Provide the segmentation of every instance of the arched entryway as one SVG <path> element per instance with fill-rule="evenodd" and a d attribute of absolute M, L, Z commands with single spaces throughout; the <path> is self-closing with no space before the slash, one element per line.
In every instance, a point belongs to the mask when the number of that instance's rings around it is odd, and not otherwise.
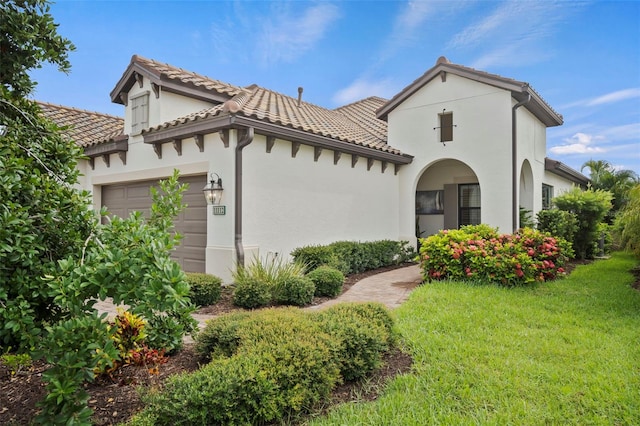
<path fill-rule="evenodd" d="M 523 220 L 533 221 L 532 213 L 534 207 L 533 202 L 534 197 L 533 178 L 533 174 L 531 166 L 528 160 L 525 160 L 522 165 L 520 174 L 519 195 L 520 218 L 517 227 L 521 227 L 524 223 Z"/>
<path fill-rule="evenodd" d="M 467 165 L 461 161 L 450 159 L 445 159 L 433 163 L 425 168 L 417 181 L 415 201 L 416 211 L 416 236 L 422 238 L 434 234 L 443 229 L 456 229 L 463 225 L 481 223 L 481 202 L 479 181 L 474 171 Z"/>

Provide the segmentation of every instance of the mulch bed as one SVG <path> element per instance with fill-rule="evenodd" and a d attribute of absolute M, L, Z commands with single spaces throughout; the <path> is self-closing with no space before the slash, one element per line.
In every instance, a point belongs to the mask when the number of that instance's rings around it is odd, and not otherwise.
<path fill-rule="evenodd" d="M 143 407 L 136 389 L 139 386 L 159 386 L 167 377 L 178 373 L 196 371 L 200 366 L 192 344 L 188 344 L 178 353 L 170 357 L 167 363 L 160 365 L 156 374 L 143 367 L 125 366 L 115 371 L 112 375 L 99 377 L 96 381 L 85 386 L 90 395 L 89 406 L 95 411 L 92 420 L 95 425 L 114 425 L 127 420 Z M 37 413 L 36 403 L 47 395 L 41 377 L 48 366 L 40 361 L 36 361 L 30 369 L 13 375 L 6 366 L 0 364 L 0 425 L 28 425 Z M 397 375 L 411 371 L 412 358 L 398 349 L 386 354 L 382 367 L 365 380 L 341 385 L 334 390 L 330 402 L 312 415 L 316 416 L 327 412 L 331 407 L 341 403 L 375 400 L 386 382 Z M 223 291 L 222 299 L 215 305 L 201 308 L 197 313 L 216 315 L 239 310 L 231 304 L 232 296 L 231 291 Z M 343 291 L 347 291 L 354 284 L 365 277 L 407 265 L 400 265 L 348 276 Z M 640 268 L 635 268 L 633 272 L 637 278 L 634 287 L 640 291 Z M 578 265 L 589 261 L 569 263 L 566 268 L 568 274 Z M 315 298 L 313 304 L 320 304 L 329 298 Z"/>
<path fill-rule="evenodd" d="M 186 344 L 184 349 L 169 358 L 167 363 L 159 365 L 156 374 L 150 372 L 147 368 L 129 365 L 120 368 L 109 376 L 101 376 L 85 387 L 90 396 L 88 405 L 94 412 L 92 422 L 96 425 L 114 425 L 126 421 L 143 407 L 136 389 L 139 386 L 158 386 L 168 377 L 174 374 L 194 371 L 201 367 L 192 344 Z M 36 404 L 47 395 L 42 379 L 42 374 L 48 367 L 43 361 L 35 361 L 29 371 L 21 371 L 13 376 L 6 366 L 0 364 L 0 425 L 29 425 L 38 412 Z M 328 411 L 331 406 L 344 402 L 375 399 L 385 382 L 396 375 L 409 371 L 412 363 L 411 357 L 397 349 L 385 355 L 383 366 L 365 380 L 341 385 L 334 390 L 330 403 L 321 409 L 319 413 Z M 199 309 L 198 313 L 215 315 L 242 310 L 232 305 L 232 294 L 230 289 L 225 289 L 218 304 Z M 405 266 L 400 265 L 348 276 L 342 292 L 346 291 L 358 281 L 368 276 Z M 320 304 L 330 298 L 315 298 L 312 304 Z"/>

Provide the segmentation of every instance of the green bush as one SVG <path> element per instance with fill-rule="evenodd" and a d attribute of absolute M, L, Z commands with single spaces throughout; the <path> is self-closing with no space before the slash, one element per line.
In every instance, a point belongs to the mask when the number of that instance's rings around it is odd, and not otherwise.
<path fill-rule="evenodd" d="M 236 281 L 233 297 L 233 304 L 239 307 L 250 309 L 258 308 L 266 306 L 271 302 L 272 296 L 269 284 L 261 279 L 252 277 L 247 277 L 237 282 Z"/>
<path fill-rule="evenodd" d="M 607 191 L 591 189 L 584 191 L 576 187 L 571 190 L 558 196 L 553 199 L 554 204 L 561 210 L 567 211 L 575 214 L 578 221 L 578 229 L 574 236 L 572 243 L 577 258 L 582 259 L 594 257 L 593 248 L 599 237 L 597 234 L 598 224 L 602 222 L 612 207 L 612 193 Z"/>
<path fill-rule="evenodd" d="M 389 329 L 388 324 L 390 317 L 386 318 L 381 313 L 380 307 L 373 304 L 339 304 L 321 312 L 318 317 L 322 330 L 329 334 L 338 338 L 339 342 L 336 357 L 341 361 L 340 372 L 345 381 L 351 381 L 360 379 L 379 367 L 382 359 L 382 354 L 388 350 L 394 339 L 393 332 Z"/>
<path fill-rule="evenodd" d="M 558 209 L 549 209 L 547 210 L 542 210 L 537 213 L 537 229 L 542 232 L 547 233 L 553 236 L 562 238 L 571 243 L 573 242 L 575 234 L 578 229 L 577 219 L 574 213 Z"/>
<path fill-rule="evenodd" d="M 321 266 L 308 273 L 307 276 L 315 285 L 315 296 L 326 297 L 335 297 L 342 293 L 345 277 L 343 273 L 336 269 L 325 265 L 326 266 Z"/>
<path fill-rule="evenodd" d="M 411 260 L 416 254 L 406 241 L 381 240 L 369 242 L 338 241 L 325 246 L 309 246 L 296 249 L 290 254 L 297 261 L 303 261 L 309 265 L 308 272 L 322 265 L 327 265 L 339 270 L 345 275 L 357 273 L 386 266 L 398 264 Z"/>
<path fill-rule="evenodd" d="M 638 257 L 640 257 L 640 183 L 628 191 L 628 201 L 626 205 L 620 212 L 616 218 L 615 222 L 615 229 L 620 246 L 633 252 Z"/>
<path fill-rule="evenodd" d="M 201 359 L 207 362 L 216 357 L 229 357 L 235 354 L 241 342 L 241 337 L 239 332 L 239 328 L 245 325 L 251 314 L 247 312 L 237 312 L 220 316 L 206 322 L 205 326 L 194 336 L 195 346 L 195 350 Z"/>
<path fill-rule="evenodd" d="M 313 246 L 308 246 L 297 248 L 291 252 L 291 255 L 297 263 L 301 263 L 306 265 L 306 271 L 309 272 L 323 265 L 329 265 L 341 270 L 339 266 L 341 262 L 333 251 L 329 246 L 311 245 Z M 341 264 L 342 268 L 347 266 L 343 263 Z"/>
<path fill-rule="evenodd" d="M 220 278 L 213 275 L 201 273 L 186 273 L 186 279 L 190 287 L 190 297 L 193 304 L 197 306 L 206 306 L 215 304 L 220 299 L 222 288 L 222 281 Z"/>
<path fill-rule="evenodd" d="M 292 308 L 265 309 L 251 314 L 246 313 L 226 315 L 208 322 L 203 331 L 196 336 L 196 346 L 199 354 L 207 356 L 214 354 L 212 361 L 196 373 L 175 377 L 169 380 L 163 391 L 150 393 L 143 399 L 149 404 L 141 418 L 155 419 L 156 424 L 262 424 L 295 417 L 327 399 L 331 390 L 339 380 L 338 362 L 334 356 L 337 341 L 322 330 L 311 314 Z"/>
<path fill-rule="evenodd" d="M 273 299 L 277 304 L 300 306 L 304 306 L 309 304 L 313 301 L 313 297 L 315 292 L 315 285 L 313 281 L 306 277 L 302 276 L 290 276 L 281 279 L 274 283 L 272 291 Z"/>
<path fill-rule="evenodd" d="M 606 255 L 610 253 L 613 243 L 613 237 L 612 232 L 613 226 L 605 222 L 602 222 L 597 225 L 596 232 L 596 238 L 593 242 L 591 252 L 596 256 Z"/>

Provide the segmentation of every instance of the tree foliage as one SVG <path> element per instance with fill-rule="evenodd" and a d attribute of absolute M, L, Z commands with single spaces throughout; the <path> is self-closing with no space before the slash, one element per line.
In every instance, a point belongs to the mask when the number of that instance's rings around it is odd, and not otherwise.
<path fill-rule="evenodd" d="M 107 298 L 130 305 L 132 311 L 148 322 L 147 343 L 151 346 L 171 351 L 181 347 L 183 335 L 193 329 L 192 306 L 188 298 L 188 286 L 181 268 L 169 258 L 180 237 L 172 234 L 173 219 L 182 208 L 182 191 L 177 172 L 152 193 L 153 203 L 149 220 L 136 213 L 125 219 L 115 218 L 107 224 L 101 224 L 91 206 L 89 193 L 77 189 L 79 172 L 77 166 L 83 152 L 74 142 L 62 136 L 62 129 L 43 117 L 38 104 L 26 98 L 36 86 L 27 73 L 47 62 L 55 64 L 64 72 L 70 67 L 67 56 L 73 44 L 59 36 L 46 0 L 9 0 L 0 3 L 0 155 L 0 211 L 0 352 L 28 352 L 52 365 L 42 376 L 49 393 L 41 404 L 41 413 L 36 421 L 42 424 L 88 424 L 92 412 L 86 407 L 87 395 L 81 384 L 94 378 L 94 370 L 102 370 L 118 358 L 108 325 L 93 307 L 95 301 Z"/>
<path fill-rule="evenodd" d="M 607 218 L 607 223 L 612 223 L 614 217 L 617 212 L 624 208 L 629 199 L 629 191 L 640 182 L 640 178 L 634 171 L 625 169 L 617 169 L 607 161 L 603 160 L 589 160 L 582 165 L 581 171 L 588 167 L 590 174 L 592 189 L 608 191 L 612 193 L 612 208 Z"/>
<path fill-rule="evenodd" d="M 621 245 L 625 248 L 632 251 L 637 257 L 640 257 L 640 183 L 629 191 L 629 200 L 627 204 L 616 218 L 615 227 L 619 234 Z"/>
<path fill-rule="evenodd" d="M 0 69 L 0 82 L 6 91 L 14 98 L 22 98 L 29 94 L 35 86 L 28 73 L 31 70 L 39 68 L 46 62 L 56 65 L 61 72 L 68 72 L 70 68 L 68 53 L 75 49 L 74 45 L 68 40 L 60 36 L 57 32 L 58 27 L 50 13 L 49 1 L 41 0 L 5 0 L 0 3 L 0 54 L 2 58 L 2 65 Z"/>
<path fill-rule="evenodd" d="M 578 259 L 592 258 L 594 254 L 593 250 L 594 244 L 599 237 L 597 232 L 599 223 L 603 221 L 612 206 L 611 201 L 613 196 L 609 191 L 589 189 L 584 191 L 575 186 L 573 189 L 554 198 L 553 202 L 560 209 L 574 214 L 578 222 L 578 228 L 574 235 L 573 242 L 573 248 Z"/>

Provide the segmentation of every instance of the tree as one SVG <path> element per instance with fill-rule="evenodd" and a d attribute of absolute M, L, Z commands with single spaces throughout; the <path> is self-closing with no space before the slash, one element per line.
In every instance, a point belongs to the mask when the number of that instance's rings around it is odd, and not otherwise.
<path fill-rule="evenodd" d="M 170 251 L 179 241 L 179 236 L 171 235 L 172 219 L 183 207 L 177 171 L 167 182 L 161 184 L 162 192 L 154 192 L 151 219 L 145 220 L 140 213 L 102 225 L 91 207 L 89 193 L 76 189 L 79 173 L 76 165 L 84 152 L 74 142 L 63 137 L 60 128 L 43 117 L 38 104 L 26 98 L 36 86 L 27 73 L 45 62 L 56 64 L 65 73 L 70 67 L 67 56 L 73 45 L 58 34 L 46 0 L 6 0 L 0 4 L 0 49 L 2 64 L 0 68 L 0 270 L 0 351 L 28 352 L 52 365 L 42 376 L 48 392 L 36 422 L 43 424 L 90 424 L 91 410 L 85 405 L 89 397 L 81 384 L 93 379 L 95 370 L 109 365 L 119 356 L 110 338 L 113 331 L 93 307 L 94 301 L 108 297 L 126 304 L 149 324 L 149 346 L 170 351 L 180 348 L 184 334 L 192 331 L 195 323 L 184 273 L 176 263 L 170 260 Z"/>
<path fill-rule="evenodd" d="M 87 194 L 74 189 L 79 173 L 75 165 L 83 152 L 75 143 L 62 137 L 59 128 L 42 117 L 38 105 L 25 98 L 36 87 L 27 72 L 45 62 L 56 63 L 63 72 L 69 69 L 67 55 L 72 43 L 54 34 L 56 27 L 45 2 L 37 0 L 11 1 L 0 3 L 0 49 L 3 64 L 0 68 L 0 121 L 4 135 L 0 137 L 0 272 L 0 346 L 26 350 L 34 346 L 42 330 L 38 324 L 56 319 L 60 312 L 49 295 L 42 277 L 53 272 L 57 266 L 57 261 L 81 250 L 95 223 Z"/>
<path fill-rule="evenodd" d="M 581 171 L 588 167 L 590 174 L 593 189 L 605 190 L 611 192 L 613 196 L 612 203 L 612 208 L 607 218 L 607 222 L 611 223 L 616 213 L 622 209 L 628 201 L 628 196 L 629 192 L 636 184 L 640 183 L 640 178 L 634 171 L 625 169 L 617 169 L 605 160 L 589 160 L 582 165 Z"/>
<path fill-rule="evenodd" d="M 584 191 L 575 186 L 573 189 L 561 195 L 555 197 L 553 201 L 557 208 L 574 214 L 577 220 L 577 230 L 574 235 L 572 243 L 577 259 L 593 258 L 593 247 L 599 236 L 597 234 L 598 227 L 611 208 L 611 203 L 612 195 L 609 191 L 589 189 Z"/>
<path fill-rule="evenodd" d="M 28 74 L 30 70 L 42 67 L 43 63 L 47 62 L 58 66 L 59 70 L 63 72 L 68 72 L 70 68 L 68 57 L 69 52 L 75 50 L 75 46 L 68 40 L 57 34 L 57 25 L 50 14 L 49 2 L 44 0 L 4 0 L 0 5 L 0 54 L 2 58 L 2 65 L 0 69 L 0 82 L 7 93 L 3 93 L 3 99 L 9 94 L 14 99 L 26 97 L 34 89 L 35 85 Z"/>

